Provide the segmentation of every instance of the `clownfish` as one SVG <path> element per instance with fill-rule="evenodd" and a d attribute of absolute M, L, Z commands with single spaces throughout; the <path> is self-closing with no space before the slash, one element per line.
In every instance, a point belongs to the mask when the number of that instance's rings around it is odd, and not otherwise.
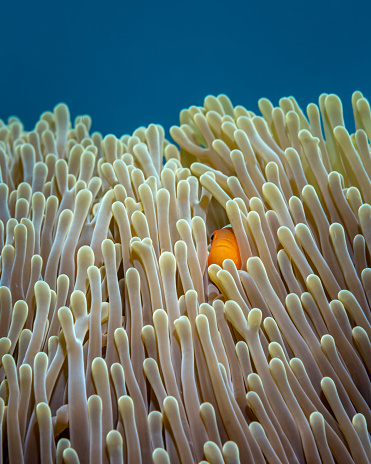
<path fill-rule="evenodd" d="M 231 226 L 226 226 L 226 227 L 215 231 L 211 236 L 211 246 L 208 259 L 208 267 L 212 264 L 216 264 L 222 267 L 223 261 L 226 259 L 231 259 L 235 264 L 238 270 L 241 269 L 242 264 L 238 245 L 237 240 Z"/>

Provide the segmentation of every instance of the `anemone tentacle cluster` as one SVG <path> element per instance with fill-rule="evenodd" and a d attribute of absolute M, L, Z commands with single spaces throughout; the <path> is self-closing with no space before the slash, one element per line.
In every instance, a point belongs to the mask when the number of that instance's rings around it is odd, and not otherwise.
<path fill-rule="evenodd" d="M 359 91 L 352 98 L 356 133 L 350 134 L 344 126 L 341 101 L 336 95 L 320 95 L 319 105 L 309 104 L 305 115 L 293 97 L 281 99 L 277 108 L 266 98 L 259 101 L 260 116 L 232 103 L 225 95 L 206 97 L 203 108 L 194 106 L 180 113 L 180 124 L 169 131 L 178 146 L 165 139 L 163 127 L 152 124 L 120 138 L 90 132 L 91 118 L 81 115 L 72 123 L 67 105 L 60 104 L 42 116 L 30 133 L 15 116 L 0 124 L 0 462 L 17 463 L 245 464 L 308 463 L 368 464 L 371 460 L 370 430 L 371 424 L 371 123 L 370 105 Z M 222 266 L 207 263 L 211 234 L 229 224 L 237 240 L 242 265 L 240 270 L 227 255 Z"/>

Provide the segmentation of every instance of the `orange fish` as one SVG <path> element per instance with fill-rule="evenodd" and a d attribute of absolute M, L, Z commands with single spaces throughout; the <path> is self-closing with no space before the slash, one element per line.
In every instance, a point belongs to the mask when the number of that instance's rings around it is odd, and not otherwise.
<path fill-rule="evenodd" d="M 208 261 L 208 265 L 216 264 L 222 267 L 222 264 L 225 259 L 231 259 L 236 265 L 237 269 L 241 269 L 242 264 L 238 245 L 237 240 L 231 226 L 217 230 L 212 234 L 211 239 L 211 248 L 209 254 Z"/>

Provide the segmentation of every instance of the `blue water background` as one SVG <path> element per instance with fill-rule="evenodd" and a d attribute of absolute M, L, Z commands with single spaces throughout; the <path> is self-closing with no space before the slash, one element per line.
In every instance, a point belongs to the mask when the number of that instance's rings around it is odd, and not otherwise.
<path fill-rule="evenodd" d="M 51 1 L 9 0 L 0 4 L 0 117 L 4 120 L 14 114 L 21 118 L 27 130 L 31 130 L 42 112 L 53 108 L 60 100 L 68 103 L 73 118 L 79 114 L 90 114 L 93 119 L 92 130 L 119 135 L 132 132 L 137 126 L 160 123 L 167 129 L 178 122 L 179 110 L 192 105 L 201 105 L 206 94 L 227 93 L 234 102 L 258 113 L 257 100 L 267 96 L 276 106 L 280 97 L 294 95 L 304 109 L 309 102 L 317 102 L 320 93 L 336 93 L 343 99 L 347 126 L 353 132 L 351 97 L 353 90 L 360 90 L 371 99 L 371 41 L 370 37 L 371 1 L 267 1 L 146 1 Z"/>

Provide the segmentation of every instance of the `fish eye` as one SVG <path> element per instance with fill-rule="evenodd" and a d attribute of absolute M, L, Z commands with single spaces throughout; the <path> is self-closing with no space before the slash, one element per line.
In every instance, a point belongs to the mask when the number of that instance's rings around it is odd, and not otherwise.
<path fill-rule="evenodd" d="M 212 242 L 214 238 L 215 232 L 213 232 L 210 237 L 210 242 Z"/>

